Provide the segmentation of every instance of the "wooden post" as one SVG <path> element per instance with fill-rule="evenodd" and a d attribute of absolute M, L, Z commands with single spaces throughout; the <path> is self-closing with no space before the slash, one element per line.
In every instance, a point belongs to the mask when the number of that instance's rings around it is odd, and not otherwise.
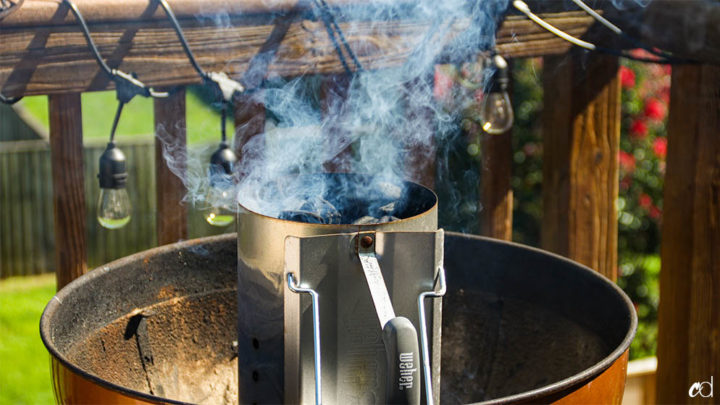
<path fill-rule="evenodd" d="M 244 146 L 255 136 L 263 133 L 265 129 L 265 110 L 264 106 L 256 97 L 243 95 L 234 104 L 234 121 L 235 127 L 234 150 L 239 159 L 242 159 Z"/>
<path fill-rule="evenodd" d="M 481 134 L 481 152 L 482 156 L 481 168 L 482 172 L 481 181 L 481 190 L 480 233 L 485 236 L 506 240 L 512 240 L 512 224 L 513 194 L 511 186 L 512 164 L 512 146 L 511 142 L 512 130 L 500 135 Z"/>
<path fill-rule="evenodd" d="M 671 97 L 668 130 L 667 169 L 665 178 L 662 232 L 658 345 L 657 399 L 659 403 L 711 403 L 716 402 L 720 392 L 714 391 L 715 398 L 689 397 L 689 390 L 694 383 L 710 382 L 710 377 L 714 377 L 714 385 L 720 387 L 720 67 L 708 65 L 681 65 L 673 67 Z M 709 395 L 710 387 L 705 383 L 702 394 Z"/>
<path fill-rule="evenodd" d="M 612 280 L 617 280 L 617 218 L 615 203 L 618 193 L 618 160 L 620 125 L 620 86 L 618 78 L 618 61 L 616 57 L 601 55 L 585 55 L 571 51 L 567 56 L 545 57 L 543 72 L 545 103 L 543 114 L 544 159 L 543 168 L 543 196 L 544 212 L 541 240 L 544 248 L 578 261 L 598 271 Z"/>
<path fill-rule="evenodd" d="M 178 175 L 185 176 L 186 162 L 186 95 L 183 87 L 165 99 L 154 99 L 154 112 L 156 133 L 164 130 L 163 138 L 165 142 L 170 142 L 174 158 L 173 167 L 174 173 L 170 169 L 166 160 L 163 155 L 163 142 L 156 136 L 155 145 L 157 233 L 158 244 L 163 245 L 176 242 L 187 238 L 187 223 L 188 211 L 182 200 L 186 191 L 182 180 Z"/>
<path fill-rule="evenodd" d="M 508 132 L 498 135 L 492 135 L 485 133 L 481 133 L 481 194 L 480 231 L 481 235 L 504 240 L 512 240 L 513 193 L 511 188 L 512 166 L 513 161 L 512 154 L 512 128 Z M 513 83 L 511 74 L 508 90 L 512 98 Z M 510 60 L 508 71 L 513 72 L 513 64 Z"/>
<path fill-rule="evenodd" d="M 436 129 L 434 119 L 434 113 L 427 105 L 428 101 L 423 96 L 419 97 L 420 101 L 412 95 L 416 92 L 423 94 L 432 94 L 434 75 L 428 75 L 412 82 L 407 85 L 407 109 L 406 114 L 409 121 L 413 123 L 411 127 L 419 133 L 413 134 L 406 134 L 405 139 L 415 139 L 421 141 L 413 145 L 407 145 L 409 150 L 406 163 L 411 180 L 432 189 L 435 189 L 436 165 L 436 146 L 434 140 Z"/>
<path fill-rule="evenodd" d="M 58 290 L 87 271 L 86 214 L 84 187 L 82 129 L 81 98 L 79 93 L 55 95 L 49 97 L 49 116 L 53 193 L 54 224 L 55 232 L 55 262 L 57 286 Z"/>
<path fill-rule="evenodd" d="M 335 173 L 340 172 L 350 172 L 352 159 L 351 152 L 351 146 L 347 137 L 347 133 L 340 128 L 336 121 L 341 120 L 340 112 L 347 96 L 351 77 L 346 74 L 337 74 L 335 75 L 324 75 L 322 79 L 320 94 L 320 99 L 323 120 L 330 120 L 324 131 L 325 143 L 330 154 L 334 154 L 325 162 L 324 167 L 327 172 Z"/>

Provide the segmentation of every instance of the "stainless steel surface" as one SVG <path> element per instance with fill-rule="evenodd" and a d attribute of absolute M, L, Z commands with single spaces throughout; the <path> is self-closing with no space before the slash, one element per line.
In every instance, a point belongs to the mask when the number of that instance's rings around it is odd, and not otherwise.
<path fill-rule="evenodd" d="M 447 290 L 444 267 L 440 266 L 437 271 L 438 277 L 438 288 L 431 291 L 422 292 L 418 297 L 418 310 L 420 318 L 420 333 L 422 356 L 424 381 L 425 385 L 425 396 L 427 405 L 434 405 L 434 399 L 432 385 L 432 373 L 429 347 L 427 335 L 425 303 L 425 298 L 440 298 L 445 295 Z"/>
<path fill-rule="evenodd" d="M 356 238 L 371 238 L 370 245 L 366 247 L 358 243 L 358 255 L 369 289 L 370 293 L 380 324 L 381 330 L 391 319 L 395 318 L 395 312 L 384 280 L 382 274 L 375 251 L 374 238 L 373 234 L 365 233 L 367 234 L 359 234 Z"/>
<path fill-rule="evenodd" d="M 287 278 L 288 288 L 295 293 L 306 293 L 310 295 L 312 299 L 313 341 L 314 345 L 313 349 L 314 361 L 315 385 L 315 401 L 316 405 L 322 405 L 322 379 L 321 356 L 320 316 L 319 315 L 319 296 L 315 290 L 298 286 L 295 281 L 293 273 L 288 273 Z"/>
<path fill-rule="evenodd" d="M 356 252 L 357 233 L 340 234 L 309 237 L 288 237 L 286 241 L 286 271 L 303 280 L 304 286 L 316 290 L 319 295 L 322 340 L 323 397 L 326 402 L 385 404 L 387 359 L 382 332 L 359 258 Z M 437 276 L 436 271 L 442 264 L 443 230 L 432 232 L 375 232 L 375 248 L 380 269 L 396 316 L 408 318 L 417 331 L 420 321 L 417 301 L 419 294 L 433 289 Z M 306 296 L 285 295 L 285 327 L 286 403 L 311 403 L 314 395 L 310 365 L 312 360 L 310 303 Z M 440 299 L 435 299 L 426 303 L 426 311 L 432 311 L 432 315 L 427 323 L 432 335 L 433 374 L 439 384 L 440 362 L 434 358 L 440 355 Z M 439 389 L 434 390 L 436 403 Z"/>
<path fill-rule="evenodd" d="M 240 403 L 274 404 L 283 402 L 285 398 L 299 395 L 293 382 L 286 379 L 284 364 L 288 357 L 287 350 L 300 344 L 284 338 L 284 271 L 285 239 L 289 236 L 305 237 L 319 235 L 368 231 L 433 231 L 437 229 L 437 197 L 429 189 L 413 183 L 407 183 L 415 213 L 403 219 L 386 223 L 365 225 L 335 224 L 312 224 L 280 219 L 260 214 L 240 205 L 237 224 L 238 276 L 238 300 L 244 303 L 243 310 L 238 313 L 238 357 L 240 364 L 246 365 L 239 370 Z M 440 305 L 436 303 L 433 310 L 433 317 L 439 329 Z M 437 348 L 436 364 L 439 370 L 440 357 L 438 347 L 433 349 L 433 357 Z M 297 277 L 305 283 L 312 281 L 296 273 Z M 326 401 L 331 397 L 324 395 Z M 262 342 L 259 346 L 253 342 Z M 423 290 L 432 288 L 428 285 Z"/>

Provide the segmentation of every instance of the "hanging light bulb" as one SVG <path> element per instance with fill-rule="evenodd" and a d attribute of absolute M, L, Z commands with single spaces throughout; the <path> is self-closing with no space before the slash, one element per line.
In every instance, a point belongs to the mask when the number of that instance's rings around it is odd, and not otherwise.
<path fill-rule="evenodd" d="M 511 128 L 514 120 L 514 116 L 510 99 L 507 89 L 509 81 L 508 74 L 508 65 L 504 58 L 499 55 L 494 55 L 492 59 L 491 63 L 494 70 L 490 78 L 488 90 L 484 97 L 481 111 L 482 125 L 483 130 L 489 134 L 495 135 L 504 133 Z"/>
<path fill-rule="evenodd" d="M 226 116 L 228 105 L 227 101 L 223 101 L 221 111 L 221 133 L 222 139 L 218 149 L 211 155 L 209 170 L 209 187 L 205 199 L 204 218 L 211 225 L 221 227 L 227 226 L 234 221 L 236 205 L 234 191 L 234 187 L 233 166 L 237 160 L 237 156 L 229 147 L 226 141 Z"/>
<path fill-rule="evenodd" d="M 235 201 L 234 190 L 233 169 L 234 163 L 238 160 L 235 154 L 228 146 L 224 139 L 211 157 L 209 169 L 209 187 L 205 199 L 207 206 L 204 213 L 205 220 L 211 225 L 221 227 L 227 226 L 234 221 L 235 213 Z"/>
<path fill-rule="evenodd" d="M 121 150 L 111 141 L 101 156 L 99 164 L 100 168 L 98 176 L 100 187 L 100 192 L 97 207 L 97 217 L 99 224 L 108 229 L 117 229 L 123 227 L 130 221 L 132 208 L 126 188 L 127 177 L 125 157 Z"/>
<path fill-rule="evenodd" d="M 124 104 L 121 100 L 114 119 L 109 142 L 99 161 L 99 171 L 98 175 L 100 190 L 97 206 L 97 218 L 100 225 L 108 229 L 115 229 L 122 228 L 130 221 L 132 208 L 126 189 L 127 176 L 125 156 L 120 149 L 115 146 L 114 139 L 115 132 Z"/>

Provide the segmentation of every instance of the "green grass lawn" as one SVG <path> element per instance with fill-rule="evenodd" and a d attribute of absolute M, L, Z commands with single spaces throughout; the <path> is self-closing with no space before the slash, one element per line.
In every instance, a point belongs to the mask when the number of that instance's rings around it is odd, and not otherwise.
<path fill-rule="evenodd" d="M 0 280 L 0 404 L 50 404 L 54 403 L 50 373 L 50 358 L 39 336 L 39 322 L 42 311 L 55 292 L 55 278 L 54 274 L 40 276 L 18 277 Z"/>
<path fill-rule="evenodd" d="M 117 106 L 117 102 L 114 91 L 82 93 L 83 139 L 108 139 L 114 116 Z M 188 90 L 186 99 L 187 135 L 189 144 L 220 141 L 220 114 L 201 99 L 196 92 Z M 118 127 L 116 135 L 119 139 L 138 136 L 154 134 L 153 100 L 138 96 L 124 107 Z M 48 103 L 47 96 L 33 96 L 23 98 L 20 103 L 42 124 L 47 128 L 48 124 Z M 228 118 L 228 133 L 232 133 L 233 123 Z"/>

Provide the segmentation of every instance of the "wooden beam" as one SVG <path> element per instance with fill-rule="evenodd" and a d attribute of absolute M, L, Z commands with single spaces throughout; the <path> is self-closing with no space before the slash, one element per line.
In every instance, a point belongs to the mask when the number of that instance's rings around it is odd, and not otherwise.
<path fill-rule="evenodd" d="M 720 67 L 708 65 L 673 66 L 670 110 L 668 128 L 667 170 L 665 176 L 662 231 L 658 349 L 657 399 L 659 403 L 688 403 L 688 390 L 696 382 L 710 381 L 710 377 L 714 376 L 715 385 L 720 379 L 720 136 Z M 694 401 L 709 403 L 713 400 L 698 397 Z M 710 389 L 706 386 L 703 394 L 708 395 Z"/>
<path fill-rule="evenodd" d="M 186 91 L 182 87 L 165 99 L 154 99 L 154 112 L 156 133 L 163 132 L 162 136 L 155 136 L 155 152 L 157 231 L 158 245 L 164 245 L 186 239 L 188 234 L 187 225 L 188 210 L 186 205 L 182 203 L 186 190 L 183 181 L 186 169 Z M 171 149 L 171 153 L 173 157 L 172 171 L 163 155 L 165 151 L 164 146 Z"/>
<path fill-rule="evenodd" d="M 490 135 L 479 129 L 481 145 L 481 180 L 480 203 L 481 208 L 480 215 L 480 234 L 489 237 L 505 240 L 512 240 L 513 191 L 511 185 L 513 155 L 512 146 L 512 129 L 505 133 L 498 135 Z M 513 90 L 512 73 L 510 75 L 508 91 L 512 98 Z M 513 63 L 509 62 L 508 72 L 513 73 Z"/>
<path fill-rule="evenodd" d="M 252 96 L 244 95 L 235 100 L 233 113 L 235 127 L 233 147 L 238 158 L 241 170 L 243 166 L 243 159 L 248 158 L 255 162 L 256 156 L 251 156 L 263 152 L 259 144 L 260 139 L 253 139 L 264 133 L 266 115 L 265 108 L 262 102 L 262 97 L 257 94 Z M 247 173 L 240 172 L 239 175 L 241 177 Z M 249 150 L 246 147 L 249 143 L 251 146 Z"/>
<path fill-rule="evenodd" d="M 543 195 L 544 213 L 541 238 L 544 248 L 576 260 L 598 271 L 612 280 L 617 279 L 617 220 L 615 203 L 618 193 L 618 161 L 620 126 L 620 89 L 617 58 L 603 55 L 584 55 L 572 52 L 565 56 L 544 58 L 543 81 L 545 100 L 543 115 Z"/>
<path fill-rule="evenodd" d="M 58 290 L 87 271 L 86 212 L 84 186 L 81 100 L 80 93 L 49 96 L 49 117 L 53 191 L 54 226 L 55 232 L 55 262 L 57 286 Z"/>
<path fill-rule="evenodd" d="M 244 146 L 255 136 L 263 133 L 265 129 L 265 108 L 260 98 L 244 95 L 236 99 L 233 112 L 235 129 L 234 138 L 234 148 L 236 153 L 240 158 Z"/>
<path fill-rule="evenodd" d="M 323 129 L 323 135 L 325 139 L 325 145 L 329 158 L 324 164 L 324 168 L 327 172 L 334 173 L 350 172 L 352 161 L 352 149 L 351 141 L 348 136 L 347 132 L 342 129 L 338 122 L 342 120 L 342 107 L 347 97 L 350 83 L 351 77 L 346 74 L 338 74 L 334 75 L 326 75 L 322 77 L 320 87 L 320 101 L 323 120 L 328 124 Z"/>
<path fill-rule="evenodd" d="M 409 124 L 408 130 L 414 134 L 407 134 L 404 138 L 405 142 L 411 142 L 404 147 L 409 151 L 405 162 L 409 179 L 432 189 L 435 189 L 436 167 L 436 156 L 437 150 L 434 137 L 436 132 L 435 119 L 435 113 L 428 106 L 428 102 L 422 96 L 416 97 L 416 92 L 432 95 L 434 80 L 433 74 L 406 85 L 406 108 L 405 115 Z"/>
<path fill-rule="evenodd" d="M 481 179 L 481 203 L 482 209 L 480 213 L 480 234 L 494 238 L 506 240 L 512 240 L 512 224 L 513 194 L 511 186 L 512 164 L 512 130 L 500 135 L 481 134 L 481 168 L 482 172 Z"/>
<path fill-rule="evenodd" d="M 26 2 L 27 14 L 22 9 L 0 24 L 0 91 L 7 96 L 49 94 L 103 90 L 113 87 L 88 50 L 84 37 L 65 7 L 54 1 Z M 111 67 L 138 74 L 139 79 L 148 85 L 157 87 L 198 83 L 199 78 L 188 61 L 172 28 L 154 9 L 148 9 L 147 1 L 131 0 L 126 2 L 100 1 L 106 8 L 89 1 L 79 1 L 78 5 L 90 24 L 93 37 L 101 53 Z M 267 42 L 275 24 L 288 24 L 287 17 L 276 22 L 266 15 L 226 14 L 220 27 L 213 18 L 197 18 L 193 16 L 202 2 L 180 1 L 183 10 L 181 24 L 191 47 L 201 66 L 208 71 L 224 71 L 238 80 L 243 76 L 252 57 L 268 47 Z M 431 27 L 431 21 L 405 21 L 339 22 L 350 44 L 366 69 L 378 69 L 402 65 Z M 297 14 L 277 49 L 276 58 L 268 65 L 267 75 L 291 77 L 309 73 L 328 74 L 344 73 L 342 65 L 322 23 L 302 19 Z M 510 16 L 504 22 L 497 35 L 498 51 L 508 57 L 525 57 L 566 52 L 571 45 L 520 16 Z M 582 36 L 593 23 L 593 19 L 581 11 L 544 15 L 549 22 L 574 35 Z M 448 43 L 470 22 L 457 20 L 442 41 Z M 219 0 L 213 0 L 200 15 L 212 15 Z M 118 17 L 112 17 L 111 9 L 119 12 Z"/>

